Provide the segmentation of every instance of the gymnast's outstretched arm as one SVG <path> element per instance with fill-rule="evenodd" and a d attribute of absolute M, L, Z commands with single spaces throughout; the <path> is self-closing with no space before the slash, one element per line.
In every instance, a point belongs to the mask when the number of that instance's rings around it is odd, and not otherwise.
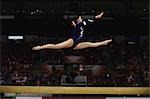
<path fill-rule="evenodd" d="M 105 12 L 101 12 L 101 13 L 95 16 L 94 15 L 92 19 L 87 19 L 88 22 L 93 23 L 95 19 L 101 19 L 104 13 Z"/>
<path fill-rule="evenodd" d="M 102 18 L 102 17 L 104 13 L 105 12 L 101 12 L 100 14 L 95 16 L 95 19 L 99 19 Z"/>

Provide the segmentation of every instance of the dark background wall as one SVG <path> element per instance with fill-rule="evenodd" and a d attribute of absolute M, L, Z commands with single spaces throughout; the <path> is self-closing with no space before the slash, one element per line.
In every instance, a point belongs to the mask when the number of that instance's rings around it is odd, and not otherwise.
<path fill-rule="evenodd" d="M 91 32 L 92 32 L 92 36 L 111 35 L 148 35 L 149 26 L 148 25 L 148 20 L 149 22 L 148 15 L 149 10 L 148 7 L 148 0 L 95 0 L 42 0 L 2 0 L 1 3 L 1 9 L 0 14 L 4 16 L 5 15 L 12 15 L 16 18 L 12 19 L 6 19 L 1 20 L 2 24 L 2 29 L 1 33 L 2 35 L 19 33 L 22 34 L 37 34 L 41 36 L 60 36 L 65 37 L 69 31 L 69 20 L 65 20 L 62 15 L 75 15 L 79 13 L 83 15 L 95 15 L 101 12 L 101 11 L 105 11 L 104 17 L 101 21 L 95 22 L 95 24 L 89 26 L 87 30 L 87 35 L 89 35 L 89 37 Z"/>

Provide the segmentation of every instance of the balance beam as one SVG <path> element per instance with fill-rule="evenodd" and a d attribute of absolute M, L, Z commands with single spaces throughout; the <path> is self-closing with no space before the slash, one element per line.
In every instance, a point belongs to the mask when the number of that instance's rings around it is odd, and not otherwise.
<path fill-rule="evenodd" d="M 115 95 L 149 95 L 150 93 L 150 87 L 70 87 L 54 86 L 0 86 L 0 93 L 14 93 L 35 94 L 98 94 Z"/>

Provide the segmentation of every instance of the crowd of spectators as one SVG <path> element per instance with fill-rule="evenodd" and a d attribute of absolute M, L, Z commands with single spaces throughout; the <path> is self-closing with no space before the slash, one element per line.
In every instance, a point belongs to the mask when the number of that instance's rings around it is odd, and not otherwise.
<path fill-rule="evenodd" d="M 89 72 L 93 72 L 91 70 L 87 70 L 87 71 L 82 70 L 82 76 L 87 76 L 88 80 L 87 82 L 88 82 L 87 86 L 149 86 L 149 61 L 148 46 L 146 46 L 142 44 L 132 44 L 134 45 L 126 44 L 116 44 L 112 45 L 108 45 L 110 46 L 107 48 L 100 47 L 95 49 L 96 50 L 90 49 L 89 49 L 78 51 L 73 52 L 72 50 L 67 50 L 67 56 L 68 55 L 81 55 L 85 57 L 86 64 L 92 65 L 96 64 L 97 65 L 111 65 L 109 64 L 105 64 L 110 61 L 111 62 L 113 67 L 109 70 L 108 70 L 106 74 L 102 76 L 93 77 Z M 46 73 L 39 70 L 36 70 L 32 67 L 36 67 L 33 65 L 40 65 L 46 61 L 47 64 L 53 64 L 57 65 L 62 64 L 63 66 L 63 57 L 66 53 L 64 50 L 59 50 L 55 52 L 50 50 L 51 51 L 36 52 L 41 54 L 39 55 L 41 56 L 35 55 L 34 55 L 32 51 L 28 45 L 22 45 L 15 44 L 17 45 L 6 44 L 2 44 L 1 59 L 0 85 L 31 85 L 42 86 L 61 85 L 61 79 L 63 74 L 64 76 L 64 72 L 62 69 L 61 73 L 57 68 L 58 67 L 54 67 L 52 73 Z M 106 59 L 105 61 L 105 58 L 107 56 L 111 57 L 111 61 Z M 106 55 L 102 53 L 107 53 L 107 55 Z M 39 64 L 36 64 L 38 60 Z M 44 58 L 40 59 L 42 58 L 40 57 L 46 57 Z"/>

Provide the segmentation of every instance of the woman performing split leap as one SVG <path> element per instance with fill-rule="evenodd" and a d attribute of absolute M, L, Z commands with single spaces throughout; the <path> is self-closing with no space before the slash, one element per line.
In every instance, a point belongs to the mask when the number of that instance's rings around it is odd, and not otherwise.
<path fill-rule="evenodd" d="M 88 19 L 87 21 L 83 20 L 84 19 L 80 16 L 76 16 L 78 17 L 76 19 L 72 21 L 73 31 L 70 38 L 67 40 L 63 42 L 56 44 L 47 44 L 40 46 L 36 46 L 32 48 L 32 50 L 36 50 L 47 49 L 57 49 L 70 48 L 72 47 L 74 49 L 83 49 L 92 47 L 95 48 L 93 47 L 98 47 L 102 45 L 107 45 L 110 41 L 111 43 L 112 39 L 106 40 L 99 42 L 82 42 L 82 41 L 84 34 L 84 29 L 83 29 L 85 25 L 89 22 L 94 22 L 94 20 Z M 94 16 L 94 19 L 98 19 L 102 18 L 102 17 L 104 13 L 103 11 L 102 13 L 96 16 Z"/>

